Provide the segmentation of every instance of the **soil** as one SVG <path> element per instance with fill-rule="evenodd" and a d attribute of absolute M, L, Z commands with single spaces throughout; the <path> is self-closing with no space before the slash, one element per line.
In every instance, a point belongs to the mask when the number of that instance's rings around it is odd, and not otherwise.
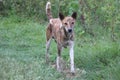
<path fill-rule="evenodd" d="M 73 78 L 77 77 L 75 78 L 80 77 L 84 74 L 86 74 L 86 71 L 78 68 L 75 68 L 75 74 L 72 74 L 70 71 L 70 69 L 68 65 L 64 64 L 62 64 L 63 68 L 64 67 L 62 72 L 63 76 L 64 74 L 66 78 L 71 78 L 69 79 Z M 54 67 L 57 71 L 56 66 L 56 65 L 57 64 L 53 63 L 51 65 L 53 69 Z M 65 63 L 65 62 L 64 61 L 64 63 Z M 64 65 L 65 66 L 63 66 L 63 65 Z"/>

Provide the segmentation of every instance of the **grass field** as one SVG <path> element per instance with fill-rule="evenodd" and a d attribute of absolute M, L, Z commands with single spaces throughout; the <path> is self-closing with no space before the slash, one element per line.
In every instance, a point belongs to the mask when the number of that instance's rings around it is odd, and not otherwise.
<path fill-rule="evenodd" d="M 45 29 L 47 24 L 38 22 L 31 19 L 26 19 L 14 16 L 10 17 L 2 18 L 0 18 L 0 80 L 120 80 L 120 29 L 119 27 L 115 27 L 115 31 L 116 41 L 112 41 L 111 36 L 110 30 L 104 30 L 103 27 L 99 26 L 91 26 L 92 30 L 95 35 L 94 37 L 84 32 L 80 26 L 76 24 L 75 30 L 76 35 L 75 52 L 75 58 L 76 76 L 69 76 L 66 74 L 57 72 L 55 68 L 51 65 L 49 65 L 45 64 Z M 50 51 L 51 53 L 50 55 L 51 63 L 55 63 L 57 49 L 56 51 L 56 45 L 53 40 Z M 68 49 L 65 49 L 62 55 L 64 60 L 66 61 L 67 65 L 69 65 L 69 58 Z"/>

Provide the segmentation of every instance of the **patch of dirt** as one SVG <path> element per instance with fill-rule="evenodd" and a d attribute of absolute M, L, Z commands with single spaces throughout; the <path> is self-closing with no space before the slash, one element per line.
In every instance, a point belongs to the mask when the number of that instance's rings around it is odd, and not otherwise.
<path fill-rule="evenodd" d="M 62 74 L 65 75 L 66 78 L 71 78 L 69 79 L 80 77 L 85 74 L 86 74 L 86 71 L 78 68 L 75 68 L 75 74 L 72 74 L 70 71 L 70 66 L 68 66 L 64 61 L 64 65 L 62 62 L 62 68 L 63 66 L 62 70 L 63 68 Z M 57 71 L 56 67 L 56 63 L 52 63 L 51 65 L 53 69 L 54 67 Z"/>
<path fill-rule="evenodd" d="M 75 74 L 72 74 L 70 71 L 70 69 L 66 69 L 66 71 L 65 69 L 63 73 L 66 75 L 66 78 L 71 78 L 80 77 L 84 74 L 87 72 L 84 73 L 84 71 L 79 69 L 77 69 L 75 70 Z"/>

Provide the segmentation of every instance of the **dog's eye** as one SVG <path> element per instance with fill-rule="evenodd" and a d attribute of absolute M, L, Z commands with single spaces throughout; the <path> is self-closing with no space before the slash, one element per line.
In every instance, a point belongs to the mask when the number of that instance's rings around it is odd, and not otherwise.
<path fill-rule="evenodd" d="M 67 23 L 63 23 L 66 25 L 67 25 Z"/>
<path fill-rule="evenodd" d="M 74 22 L 71 23 L 74 24 Z"/>

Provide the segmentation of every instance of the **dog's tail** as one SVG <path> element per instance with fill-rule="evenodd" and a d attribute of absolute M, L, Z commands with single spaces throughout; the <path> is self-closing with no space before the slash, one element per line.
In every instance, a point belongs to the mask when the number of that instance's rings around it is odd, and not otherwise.
<path fill-rule="evenodd" d="M 54 17 L 52 17 L 51 7 L 51 3 L 49 2 L 47 2 L 46 7 L 46 14 L 49 20 Z"/>

